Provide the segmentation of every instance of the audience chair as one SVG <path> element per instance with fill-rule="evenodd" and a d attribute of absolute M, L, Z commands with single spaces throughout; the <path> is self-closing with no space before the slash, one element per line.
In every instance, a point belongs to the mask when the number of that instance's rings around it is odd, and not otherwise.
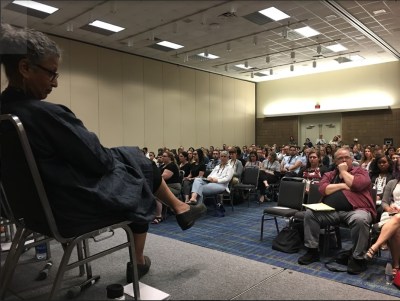
<path fill-rule="evenodd" d="M 7 114 L 0 117 L 1 174 L 4 191 L 15 221 L 17 230 L 3 268 L 0 281 L 0 299 L 4 299 L 7 290 L 20 256 L 26 246 L 24 244 L 28 237 L 35 232 L 41 234 L 43 238 L 34 242 L 30 246 L 34 246 L 52 239 L 61 243 L 64 252 L 58 268 L 57 273 L 50 292 L 49 299 L 55 298 L 61 286 L 65 272 L 79 266 L 81 272 L 83 265 L 86 269 L 87 278 L 83 283 L 95 283 L 100 276 L 92 276 L 90 262 L 124 248 L 129 248 L 129 259 L 132 263 L 133 291 L 136 299 L 140 299 L 139 283 L 135 255 L 135 249 L 132 231 L 128 226 L 130 221 L 117 219 L 113 221 L 104 221 L 103 226 L 81 233 L 77 233 L 70 237 L 66 237 L 60 234 L 59 230 L 50 205 L 23 126 L 18 117 Z M 90 255 L 88 239 L 92 238 L 96 241 L 97 235 L 109 233 L 112 237 L 115 229 L 122 229 L 126 232 L 127 241 L 97 253 Z M 78 259 L 70 263 L 70 254 L 77 245 Z"/>
<path fill-rule="evenodd" d="M 238 191 L 242 193 L 247 190 L 248 194 L 248 208 L 250 205 L 250 195 L 253 194 L 257 195 L 258 180 L 259 174 L 259 170 L 258 166 L 253 168 L 246 168 L 244 169 L 241 182 L 237 184 L 232 187 L 232 195 L 236 189 Z"/>
<path fill-rule="evenodd" d="M 277 206 L 269 207 L 264 209 L 263 214 L 261 220 L 261 227 L 260 240 L 263 240 L 264 221 L 274 219 L 277 232 L 279 234 L 279 229 L 277 217 L 289 219 L 289 222 L 291 222 L 295 213 L 301 211 L 305 192 L 305 183 L 295 178 L 288 178 L 284 177 L 281 180 L 278 199 Z"/>

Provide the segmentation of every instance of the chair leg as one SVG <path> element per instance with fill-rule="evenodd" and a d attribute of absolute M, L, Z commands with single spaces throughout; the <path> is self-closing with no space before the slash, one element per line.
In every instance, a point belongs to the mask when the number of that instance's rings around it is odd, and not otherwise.
<path fill-rule="evenodd" d="M 77 245 L 77 252 L 78 260 L 82 260 L 83 258 L 83 254 L 82 247 L 83 249 L 82 242 L 78 242 Z M 79 275 L 80 277 L 84 275 L 85 274 L 85 270 L 84 265 L 80 265 L 79 268 Z"/>
<path fill-rule="evenodd" d="M 276 217 L 274 217 L 275 224 L 277 231 L 278 235 L 279 233 L 279 227 L 278 222 Z"/>
<path fill-rule="evenodd" d="M 263 239 L 263 235 L 264 223 L 264 214 L 261 219 L 261 226 L 260 237 L 260 241 L 264 240 Z"/>
<path fill-rule="evenodd" d="M 77 245 L 77 242 L 73 242 L 65 246 L 64 253 L 60 262 L 58 270 L 54 281 L 53 284 L 49 297 L 50 300 L 53 299 L 56 293 L 59 289 L 60 288 L 63 277 L 67 269 L 67 266 L 69 262 L 70 257 L 74 247 Z"/>
<path fill-rule="evenodd" d="M 88 239 L 84 239 L 83 242 L 83 249 L 85 258 L 91 257 L 90 256 L 90 250 L 89 246 Z M 92 278 L 93 274 L 92 273 L 91 263 L 89 262 L 88 261 L 85 265 L 86 267 L 87 279 L 88 279 Z"/>
<path fill-rule="evenodd" d="M 20 256 L 25 248 L 25 242 L 28 236 L 32 234 L 33 232 L 27 229 L 20 227 L 18 227 L 15 235 L 10 249 L 8 253 L 6 261 L 4 265 L 2 273 L 0 276 L 0 299 L 4 301 L 5 294 L 9 283 L 13 275 Z"/>
<path fill-rule="evenodd" d="M 135 248 L 133 235 L 131 230 L 128 226 L 124 226 L 123 229 L 125 230 L 127 237 L 128 242 L 130 243 L 128 248 L 129 252 L 130 260 L 132 263 L 132 283 L 134 296 L 135 300 L 140 300 L 141 298 L 140 296 L 139 283 L 135 253 Z"/>

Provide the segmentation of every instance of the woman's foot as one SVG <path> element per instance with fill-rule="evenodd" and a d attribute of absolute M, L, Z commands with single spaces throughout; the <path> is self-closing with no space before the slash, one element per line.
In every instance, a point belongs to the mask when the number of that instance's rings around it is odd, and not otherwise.
<path fill-rule="evenodd" d="M 265 200 L 265 196 L 263 195 L 261 195 L 259 199 L 259 203 L 263 203 Z"/>
<path fill-rule="evenodd" d="M 376 255 L 377 250 L 375 250 L 371 247 L 370 247 L 367 252 L 364 256 L 364 259 L 368 261 L 371 261 Z"/>
<path fill-rule="evenodd" d="M 197 200 L 193 199 L 191 199 L 186 202 L 186 203 L 190 205 L 196 205 L 197 204 Z"/>
<path fill-rule="evenodd" d="M 164 219 L 160 216 L 156 217 L 154 219 L 151 223 L 154 224 L 158 224 L 162 222 L 163 220 Z"/>
<path fill-rule="evenodd" d="M 270 187 L 269 186 L 268 182 L 266 180 L 264 181 L 263 182 L 266 188 Z"/>
<path fill-rule="evenodd" d="M 399 273 L 400 271 L 400 267 L 394 267 L 392 270 L 393 280 L 396 275 L 398 271 Z"/>

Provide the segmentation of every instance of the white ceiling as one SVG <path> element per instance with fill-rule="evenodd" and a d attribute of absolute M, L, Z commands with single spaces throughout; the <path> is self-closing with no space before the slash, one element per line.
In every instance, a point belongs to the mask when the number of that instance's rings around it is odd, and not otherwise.
<path fill-rule="evenodd" d="M 275 1 L 166 1 L 131 1 L 38 1 L 59 8 L 57 12 L 44 18 L 29 16 L 26 12 L 16 12 L 8 8 L 11 1 L 1 1 L 1 21 L 15 25 L 32 27 L 47 33 L 154 59 L 249 81 L 257 82 L 372 64 L 396 61 L 400 59 L 400 1 Z M 250 21 L 246 16 L 269 7 L 275 7 L 289 15 L 287 19 L 269 22 L 261 25 Z M 109 35 L 94 33 L 81 28 L 96 19 L 124 27 L 123 31 Z M 304 26 L 309 26 L 318 31 L 319 35 L 310 38 L 292 39 L 291 31 Z M 151 47 L 158 39 L 172 42 L 185 46 L 179 50 L 163 51 Z M 339 57 L 347 58 L 356 53 L 366 59 L 358 63 L 354 62 L 338 63 Z M 337 42 L 349 49 L 339 53 L 331 52 L 325 47 Z M 196 54 L 207 51 L 220 57 L 214 60 L 206 59 L 201 60 Z M 253 68 L 249 70 L 238 69 L 233 65 L 246 63 Z M 321 54 L 316 53 L 319 43 L 322 48 Z M 260 72 L 266 72 L 266 76 L 258 76 Z M 295 58 L 291 57 L 291 51 L 295 51 Z M 270 63 L 265 62 L 269 53 Z M 313 68 L 314 59 L 318 65 Z M 295 70 L 290 71 L 290 64 Z M 269 69 L 274 69 L 271 76 Z"/>

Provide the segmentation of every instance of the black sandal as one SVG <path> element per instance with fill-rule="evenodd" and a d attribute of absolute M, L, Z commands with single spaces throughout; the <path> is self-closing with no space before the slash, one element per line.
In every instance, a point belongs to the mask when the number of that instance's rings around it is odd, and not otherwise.
<path fill-rule="evenodd" d="M 375 250 L 371 247 L 370 247 L 367 252 L 364 256 L 364 258 L 366 261 L 370 261 L 376 256 L 377 250 Z"/>
<path fill-rule="evenodd" d="M 163 220 L 164 219 L 160 216 L 161 217 L 155 217 L 155 219 L 150 223 L 154 224 L 158 224 L 162 222 Z"/>

